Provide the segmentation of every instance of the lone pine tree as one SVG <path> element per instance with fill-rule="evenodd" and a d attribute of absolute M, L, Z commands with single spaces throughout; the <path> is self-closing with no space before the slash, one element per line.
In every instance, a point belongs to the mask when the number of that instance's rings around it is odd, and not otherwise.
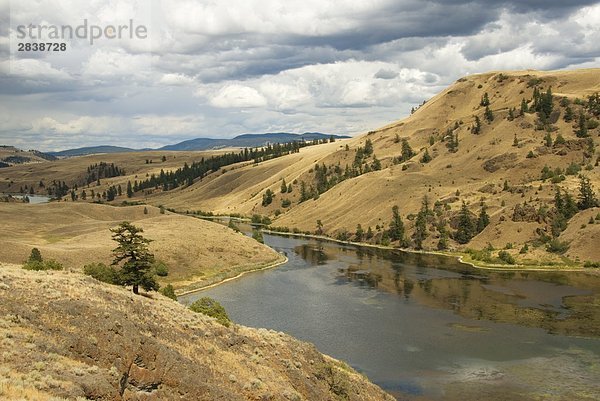
<path fill-rule="evenodd" d="M 118 243 L 118 247 L 113 250 L 114 261 L 111 264 L 116 266 L 121 265 L 120 277 L 123 285 L 131 285 L 133 288 L 133 293 L 138 294 L 140 285 L 145 291 L 158 290 L 159 286 L 155 278 L 153 266 L 155 260 L 153 254 L 148 250 L 148 244 L 152 241 L 142 236 L 143 230 L 128 222 L 123 222 L 117 228 L 109 230 L 113 233 L 112 239 Z"/>

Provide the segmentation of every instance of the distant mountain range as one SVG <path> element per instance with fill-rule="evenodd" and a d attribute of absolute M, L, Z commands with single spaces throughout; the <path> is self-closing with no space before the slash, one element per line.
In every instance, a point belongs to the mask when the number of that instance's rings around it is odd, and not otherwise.
<path fill-rule="evenodd" d="M 78 156 L 102 153 L 116 153 L 154 150 L 177 151 L 194 151 L 218 149 L 230 147 L 233 148 L 256 147 L 266 146 L 267 144 L 282 143 L 287 143 L 295 141 L 311 141 L 317 139 L 321 140 L 333 137 L 337 139 L 349 138 L 349 136 L 334 135 L 314 132 L 310 132 L 299 134 L 279 132 L 280 133 L 248 134 L 240 135 L 230 139 L 198 138 L 184 141 L 171 145 L 167 145 L 157 149 L 134 149 L 125 147 L 113 146 L 101 146 L 85 147 L 54 152 L 48 152 L 48 154 L 58 157 L 67 157 Z"/>

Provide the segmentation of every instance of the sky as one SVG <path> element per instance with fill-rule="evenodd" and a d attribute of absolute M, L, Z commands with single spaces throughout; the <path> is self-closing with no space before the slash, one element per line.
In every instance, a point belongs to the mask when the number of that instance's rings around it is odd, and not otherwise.
<path fill-rule="evenodd" d="M 284 132 L 318 132 L 354 136 L 408 116 L 411 109 L 463 76 L 495 70 L 600 68 L 600 1 L 586 0 L 428 0 L 285 0 L 213 0 L 87 0 L 0 0 L 0 144 L 49 151 L 85 146 L 114 145 L 137 148 L 158 147 L 197 137 L 228 138 L 245 133 Z M 65 51 L 19 51 L 19 46 L 36 42 L 66 43 Z M 81 27 L 79 37 L 69 37 L 69 28 Z M 100 29 L 102 34 L 90 39 Z"/>

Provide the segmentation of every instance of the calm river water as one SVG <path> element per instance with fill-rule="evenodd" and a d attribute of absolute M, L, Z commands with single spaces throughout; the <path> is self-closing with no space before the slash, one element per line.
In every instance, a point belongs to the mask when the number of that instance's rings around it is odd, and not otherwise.
<path fill-rule="evenodd" d="M 579 273 L 531 273 L 482 271 L 460 264 L 451 258 L 341 245 L 330 242 L 265 235 L 265 243 L 287 255 L 290 262 L 275 269 L 249 274 L 226 284 L 179 299 L 186 303 L 203 296 L 213 297 L 223 304 L 234 321 L 244 325 L 279 330 L 315 344 L 320 351 L 345 361 L 401 400 L 600 400 L 600 278 Z"/>

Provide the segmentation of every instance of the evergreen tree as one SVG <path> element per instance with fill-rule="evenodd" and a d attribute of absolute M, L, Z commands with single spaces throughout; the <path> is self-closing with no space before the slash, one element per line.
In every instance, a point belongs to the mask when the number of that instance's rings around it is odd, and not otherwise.
<path fill-rule="evenodd" d="M 429 206 L 429 202 L 427 196 L 425 196 L 422 201 L 422 205 L 420 210 L 416 217 L 415 226 L 415 231 L 413 235 L 414 244 L 416 249 L 422 249 L 423 241 L 427 238 L 428 234 L 427 229 L 427 220 L 430 213 Z"/>
<path fill-rule="evenodd" d="M 575 132 L 577 137 L 582 138 L 588 137 L 589 135 L 587 125 L 587 121 L 585 116 L 583 112 L 581 112 L 579 118 L 579 122 L 578 126 L 579 126 L 578 130 Z"/>
<path fill-rule="evenodd" d="M 43 257 L 42 259 L 41 253 L 38 248 L 32 248 L 30 255 L 27 261 L 27 263 L 33 264 L 34 263 L 39 263 L 43 262 Z"/>
<path fill-rule="evenodd" d="M 401 157 L 401 161 L 406 161 L 412 158 L 415 154 L 413 150 L 410 146 L 406 138 L 403 138 L 402 141 Z"/>
<path fill-rule="evenodd" d="M 263 195 L 262 204 L 263 208 L 265 206 L 267 206 L 272 203 L 273 197 L 274 196 L 273 192 L 269 189 L 268 188 L 264 194 Z"/>
<path fill-rule="evenodd" d="M 423 163 L 427 163 L 431 161 L 432 159 L 432 158 L 429 153 L 427 148 L 426 148 L 424 153 L 420 160 Z"/>
<path fill-rule="evenodd" d="M 454 235 L 455 240 L 461 244 L 466 244 L 473 238 L 475 229 L 470 213 L 467 206 L 465 202 L 463 201 L 461 209 L 459 213 L 458 228 Z"/>
<path fill-rule="evenodd" d="M 140 285 L 145 291 L 158 290 L 159 286 L 155 279 L 153 265 L 155 261 L 153 254 L 149 252 L 148 245 L 152 240 L 147 239 L 142 236 L 143 230 L 128 222 L 123 222 L 116 229 L 111 229 L 112 234 L 112 239 L 118 243 L 118 247 L 113 250 L 114 259 L 112 265 L 116 266 L 121 265 L 120 278 L 123 285 L 131 285 L 133 288 L 133 293 L 138 295 Z"/>
<path fill-rule="evenodd" d="M 580 210 L 583 210 L 598 206 L 598 201 L 596 195 L 590 182 L 589 178 L 582 175 L 580 178 L 579 192 L 578 201 L 578 206 Z"/>
<path fill-rule="evenodd" d="M 404 226 L 402 219 L 400 215 L 398 206 L 393 206 L 392 211 L 392 220 L 389 225 L 389 236 L 391 241 L 397 241 L 404 242 L 405 231 Z"/>
<path fill-rule="evenodd" d="M 437 244 L 437 249 L 440 250 L 444 250 L 448 249 L 448 232 L 445 221 L 441 221 L 437 226 L 437 229 L 439 233 L 439 240 Z"/>
<path fill-rule="evenodd" d="M 472 127 L 471 132 L 476 135 L 479 135 L 481 132 L 481 121 L 479 117 L 477 116 L 475 116 L 475 125 Z"/>
<path fill-rule="evenodd" d="M 545 142 L 545 146 L 548 147 L 552 147 L 552 145 L 553 143 L 551 134 L 548 132 L 547 132 L 544 138 Z"/>
<path fill-rule="evenodd" d="M 316 222 L 316 228 L 317 226 L 316 234 L 318 235 L 322 235 L 324 234 L 323 225 L 322 221 L 319 218 Z"/>
<path fill-rule="evenodd" d="M 361 242 L 363 239 L 365 234 L 361 224 L 357 224 L 357 226 L 355 236 L 357 242 Z"/>
<path fill-rule="evenodd" d="M 130 199 L 133 195 L 134 194 L 132 186 L 131 181 L 128 181 L 126 191 L 128 199 L 129 197 Z"/>
<path fill-rule="evenodd" d="M 486 106 L 486 107 L 490 105 L 490 102 L 489 97 L 487 92 L 485 92 L 481 99 L 480 104 L 482 106 Z"/>
<path fill-rule="evenodd" d="M 487 213 L 487 208 L 484 204 L 481 208 L 480 213 L 478 217 L 477 224 L 477 231 L 478 233 L 484 230 L 490 222 L 489 216 Z"/>
<path fill-rule="evenodd" d="M 492 110 L 488 107 L 490 106 L 486 106 L 484 114 L 484 116 L 488 122 L 489 123 L 490 123 L 494 120 L 494 116 Z"/>
<path fill-rule="evenodd" d="M 373 154 L 373 145 L 371 140 L 369 139 L 367 139 L 365 143 L 364 151 L 364 155 L 367 157 L 368 157 Z"/>
<path fill-rule="evenodd" d="M 524 114 L 529 112 L 528 102 L 523 98 L 521 103 L 520 110 L 520 116 L 524 116 Z"/>
<path fill-rule="evenodd" d="M 569 106 L 567 106 L 565 110 L 565 114 L 564 114 L 563 118 L 565 122 L 569 122 L 573 121 L 574 117 L 575 117 L 572 108 Z"/>

